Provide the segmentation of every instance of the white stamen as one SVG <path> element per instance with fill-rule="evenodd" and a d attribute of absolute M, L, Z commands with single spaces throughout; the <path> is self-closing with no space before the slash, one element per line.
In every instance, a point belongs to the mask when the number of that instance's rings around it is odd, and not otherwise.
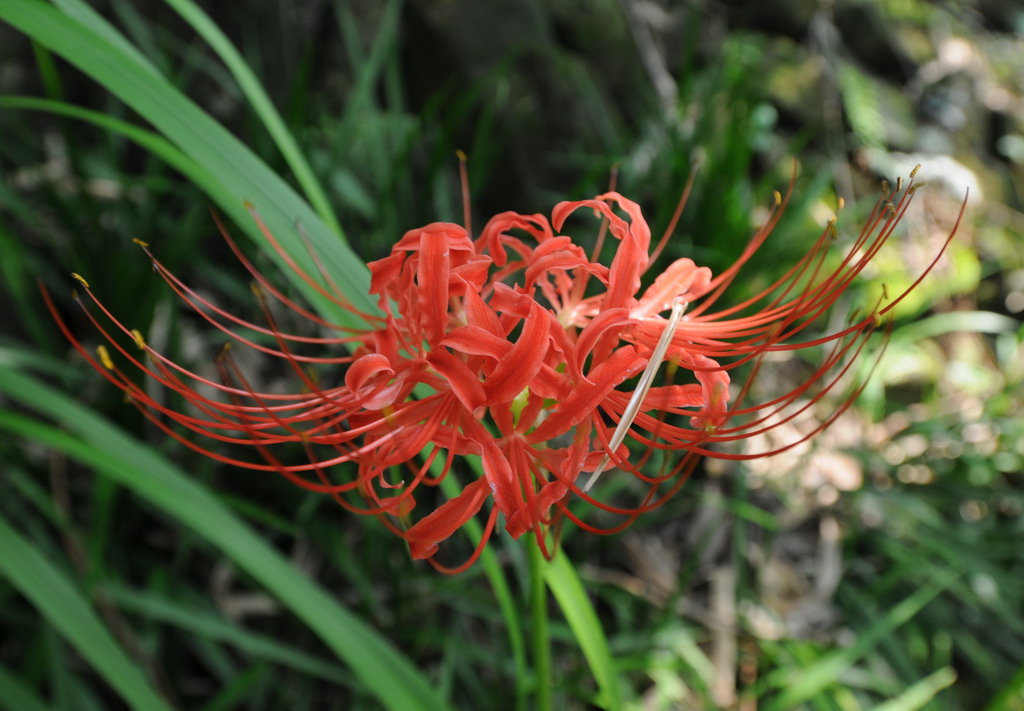
<path fill-rule="evenodd" d="M 652 385 L 654 378 L 683 315 L 688 305 L 686 301 L 677 299 L 673 304 L 669 320 L 658 341 L 616 428 L 609 443 L 609 450 L 614 451 L 621 445 L 640 410 L 641 405 Z M 587 493 L 611 460 L 607 452 L 584 486 L 582 490 Z"/>

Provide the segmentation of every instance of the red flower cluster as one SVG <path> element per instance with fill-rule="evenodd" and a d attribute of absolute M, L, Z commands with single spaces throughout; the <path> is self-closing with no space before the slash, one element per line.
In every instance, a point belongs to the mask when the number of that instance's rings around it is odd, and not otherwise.
<path fill-rule="evenodd" d="M 124 359 L 190 405 L 182 410 L 170 408 L 116 365 L 103 345 L 97 361 L 59 324 L 81 353 L 162 430 L 191 448 L 232 466 L 278 473 L 305 489 L 330 495 L 348 510 L 377 516 L 408 543 L 413 558 L 433 559 L 439 545 L 472 517 L 486 510 L 485 536 L 462 569 L 473 563 L 493 530 L 499 513 L 513 539 L 532 531 L 543 547 L 545 529 L 565 517 L 591 532 L 622 530 L 638 515 L 661 504 L 682 485 L 701 456 L 744 458 L 713 446 L 762 433 L 794 418 L 837 384 L 886 314 L 907 292 L 833 332 L 794 343 L 794 339 L 830 309 L 879 250 L 905 212 L 915 188 L 899 185 L 879 203 L 838 267 L 821 274 L 835 225 L 828 226 L 807 255 L 759 295 L 725 309 L 711 311 L 743 266 L 771 233 L 787 202 L 778 194 L 772 214 L 733 266 L 717 276 L 687 258 L 674 261 L 643 290 L 643 278 L 670 234 L 651 251 L 651 233 L 638 205 L 615 192 L 556 205 L 551 216 L 501 213 L 490 220 L 475 240 L 459 224 L 435 223 L 407 232 L 384 259 L 371 263 L 371 289 L 384 316 L 363 314 L 369 328 L 356 333 L 329 323 L 280 292 L 228 241 L 252 276 L 266 323 L 251 323 L 214 306 L 167 270 L 145 247 L 158 271 L 183 300 L 235 342 L 286 362 L 302 388 L 293 394 L 261 392 L 251 385 L 226 350 L 218 359 L 219 380 L 208 378 L 168 360 L 110 314 L 79 276 L 89 296 L 113 327 L 112 332 L 87 308 L 94 325 Z M 752 360 L 755 372 L 763 354 L 830 344 L 824 361 L 803 384 L 760 405 L 743 404 L 750 383 L 730 394 L 730 371 Z M 588 490 L 608 464 L 636 478 L 639 502 L 629 508 L 596 499 Z M 582 208 L 602 218 L 600 237 L 591 255 L 562 230 L 569 216 Z M 263 461 L 241 460 L 192 441 L 170 423 L 223 443 L 255 447 Z M 328 278 L 315 279 L 288 258 L 261 221 L 266 238 L 309 285 L 344 308 L 352 308 Z M 270 313 L 272 304 L 317 324 L 327 337 L 285 333 Z M 579 518 L 576 499 L 622 517 L 619 524 L 603 530 Z M 470 477 L 460 494 L 435 507 L 432 489 L 446 476 Z M 304 447 L 307 461 L 288 464 L 279 457 L 280 444 Z M 323 357 L 299 353 L 306 346 L 347 347 L 350 355 Z M 644 463 L 656 449 L 671 453 L 659 473 L 644 473 Z M 617 242 L 609 267 L 598 262 L 606 229 Z M 668 370 L 690 382 L 653 385 L 663 360 Z M 857 388 L 804 440 L 829 425 L 857 396 Z M 479 457 L 481 476 L 455 459 Z M 408 471 L 405 479 L 395 480 L 394 467 Z M 131 341 L 148 357 L 134 355 Z"/>

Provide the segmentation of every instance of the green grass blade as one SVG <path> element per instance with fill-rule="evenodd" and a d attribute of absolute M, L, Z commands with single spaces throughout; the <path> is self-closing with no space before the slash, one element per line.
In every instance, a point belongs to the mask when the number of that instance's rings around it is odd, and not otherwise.
<path fill-rule="evenodd" d="M 139 443 L 75 401 L 23 373 L 0 367 L 0 389 L 11 399 L 55 419 L 74 435 L 43 423 L 8 414 L 0 417 L 0 426 L 64 452 L 129 489 L 212 543 L 295 613 L 315 633 L 341 658 L 385 707 L 399 711 L 448 708 L 429 683 L 390 643 L 291 565 L 202 485 L 190 479 L 160 455 Z"/>
<path fill-rule="evenodd" d="M 197 611 L 195 607 L 185 606 L 154 593 L 130 590 L 126 588 L 106 586 L 105 590 L 118 608 L 149 619 L 180 628 L 191 635 L 230 645 L 243 653 L 257 659 L 265 660 L 310 676 L 337 683 L 346 672 L 337 665 L 327 662 L 281 641 L 251 632 L 212 613 L 206 614 Z"/>
<path fill-rule="evenodd" d="M 68 16 L 117 47 L 129 59 L 142 70 L 157 78 L 161 76 L 159 71 L 145 56 L 96 10 L 82 0 L 54 0 L 53 4 Z"/>
<path fill-rule="evenodd" d="M 598 703 L 608 709 L 615 711 L 622 708 L 622 700 L 619 689 L 618 676 L 604 631 L 579 577 L 564 551 L 560 551 L 544 568 L 545 581 L 556 599 L 586 658 L 599 689 Z"/>
<path fill-rule="evenodd" d="M 163 78 L 142 67 L 133 56 L 95 31 L 38 0 L 5 0 L 0 5 L 0 18 L 55 52 L 98 81 L 157 128 L 159 132 L 220 183 L 220 190 L 211 195 L 221 208 L 252 236 L 261 248 L 272 252 L 244 205 L 246 200 L 254 204 L 271 232 L 276 236 L 285 251 L 311 275 L 319 271 L 308 250 L 315 249 L 326 271 L 357 309 L 374 314 L 377 309 L 369 294 L 369 271 L 339 236 L 330 230 L 304 200 L 241 142 Z M 293 282 L 321 312 L 337 322 L 353 326 L 363 325 L 359 318 L 322 297 L 293 275 Z"/>
<path fill-rule="evenodd" d="M 349 4 L 335 0 L 335 13 L 343 43 L 349 55 L 349 61 L 356 76 L 356 82 L 346 102 L 344 121 L 353 121 L 360 114 L 372 109 L 374 102 L 374 91 L 384 71 L 386 63 L 398 39 L 403 0 L 390 0 L 382 12 L 379 28 L 366 56 L 362 57 L 359 50 L 362 39 L 356 16 Z"/>
<path fill-rule="evenodd" d="M 948 573 L 935 579 L 929 584 L 922 587 L 894 607 L 876 623 L 860 634 L 853 645 L 822 656 L 808 668 L 801 670 L 794 683 L 786 686 L 777 698 L 764 706 L 765 711 L 781 711 L 794 708 L 807 701 L 834 682 L 844 672 L 893 630 L 912 619 L 925 605 L 953 582 L 959 575 L 955 573 Z M 783 680 L 793 678 L 788 672 Z"/>
<path fill-rule="evenodd" d="M 956 671 L 951 667 L 944 667 L 915 683 L 897 697 L 875 707 L 874 711 L 916 711 L 924 706 L 936 696 L 939 692 L 953 684 L 957 678 Z"/>
<path fill-rule="evenodd" d="M 150 685 L 143 674 L 116 642 L 87 601 L 66 576 L 46 558 L 40 550 L 7 524 L 6 520 L 0 517 L 0 571 L 83 656 L 133 709 L 163 711 L 170 709 Z"/>
<path fill-rule="evenodd" d="M 0 709 L 7 711 L 52 711 L 52 708 L 48 705 L 30 689 L 14 674 L 5 667 L 0 667 Z"/>
<path fill-rule="evenodd" d="M 85 121 L 108 131 L 119 134 L 144 148 L 182 174 L 198 187 L 212 197 L 222 189 L 216 178 L 189 158 L 163 137 L 149 130 L 103 113 L 75 106 L 64 102 L 20 96 L 0 96 L 0 108 L 33 110 L 42 111 Z"/>
<path fill-rule="evenodd" d="M 266 682 L 269 670 L 266 664 L 260 663 L 252 666 L 243 672 L 234 675 L 226 686 L 221 689 L 217 695 L 202 707 L 199 711 L 229 711 L 240 708 L 245 708 L 244 702 L 248 699 L 255 698 L 258 693 L 258 686 Z"/>
<path fill-rule="evenodd" d="M 343 232 L 328 198 L 288 128 L 255 74 L 231 42 L 200 7 L 190 0 L 165 0 L 202 37 L 218 55 L 230 71 L 285 159 L 313 207 L 327 226 L 340 236 Z"/>

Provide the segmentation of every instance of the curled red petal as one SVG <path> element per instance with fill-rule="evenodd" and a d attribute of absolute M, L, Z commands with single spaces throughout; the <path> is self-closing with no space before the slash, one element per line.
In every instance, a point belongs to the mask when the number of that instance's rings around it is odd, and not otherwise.
<path fill-rule="evenodd" d="M 649 317 L 670 309 L 677 298 L 692 301 L 707 292 L 711 279 L 711 270 L 705 267 L 697 267 L 692 259 L 682 258 L 672 263 L 643 294 L 637 307 L 633 309 L 632 316 L 639 319 Z"/>
<path fill-rule="evenodd" d="M 449 500 L 404 532 L 403 537 L 409 544 L 412 559 L 424 559 L 433 556 L 437 551 L 439 543 L 447 539 L 481 509 L 489 494 L 487 479 L 479 479 L 467 485 L 459 495 Z"/>
<path fill-rule="evenodd" d="M 523 331 L 515 344 L 488 377 L 484 385 L 487 396 L 487 404 L 491 405 L 511 401 L 533 380 L 542 365 L 545 356 L 549 330 L 548 321 L 550 314 L 536 302 L 532 302 L 530 315 L 525 319 Z"/>
<path fill-rule="evenodd" d="M 447 381 L 452 391 L 465 408 L 476 416 L 480 416 L 484 413 L 479 409 L 485 404 L 486 397 L 484 389 L 474 371 L 470 369 L 466 363 L 443 348 L 439 348 L 430 353 L 427 358 L 428 363 Z"/>
<path fill-rule="evenodd" d="M 481 355 L 496 359 L 505 357 L 513 346 L 510 342 L 503 337 L 483 328 L 476 326 L 471 325 L 452 329 L 438 345 L 449 348 L 458 352 L 471 355 Z"/>
<path fill-rule="evenodd" d="M 382 374 L 394 375 L 394 371 L 387 357 L 377 353 L 370 353 L 356 359 L 350 366 L 345 374 L 345 383 L 352 394 L 357 397 L 370 380 Z"/>

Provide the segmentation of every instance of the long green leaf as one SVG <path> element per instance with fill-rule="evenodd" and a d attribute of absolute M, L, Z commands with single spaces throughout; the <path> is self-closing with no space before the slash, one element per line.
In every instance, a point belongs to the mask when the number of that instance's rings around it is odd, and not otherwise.
<path fill-rule="evenodd" d="M 106 39 L 110 43 L 115 45 L 137 65 L 142 69 L 151 73 L 154 78 L 160 78 L 160 72 L 140 51 L 98 12 L 92 7 L 82 0 L 54 0 L 54 5 L 59 8 L 62 12 Z"/>
<path fill-rule="evenodd" d="M 598 702 L 606 708 L 615 711 L 622 708 L 622 700 L 619 689 L 618 676 L 605 634 L 593 606 L 579 577 L 564 551 L 560 551 L 544 568 L 545 581 L 558 603 L 583 651 L 600 691 Z"/>
<path fill-rule="evenodd" d="M 287 127 L 257 77 L 227 37 L 198 5 L 190 0 L 166 0 L 203 38 L 220 57 L 230 71 L 281 152 L 312 205 L 326 224 L 339 235 L 343 235 L 341 227 L 323 189 Z"/>
<path fill-rule="evenodd" d="M 876 707 L 873 711 L 916 711 L 930 702 L 939 692 L 953 684 L 957 678 L 957 672 L 951 667 L 944 667 L 912 685 L 898 696 Z"/>
<path fill-rule="evenodd" d="M 140 670 L 117 643 L 91 607 L 65 574 L 52 564 L 41 551 L 0 518 L 0 571 L 89 662 L 132 708 L 143 710 L 166 711 L 170 709 L 149 684 Z"/>
<path fill-rule="evenodd" d="M 373 314 L 377 310 L 368 293 L 369 275 L 365 265 L 339 236 L 330 230 L 303 199 L 243 144 L 162 77 L 157 77 L 130 53 L 86 25 L 38 0 L 4 0 L 0 5 L 0 18 L 55 52 L 104 85 L 110 91 L 151 123 L 189 158 L 217 180 L 217 188 L 207 194 L 266 250 L 266 243 L 244 203 L 251 202 L 285 251 L 310 274 L 318 274 L 318 267 L 308 250 L 315 250 L 326 270 L 356 309 Z M 336 321 L 353 326 L 363 325 L 361 320 L 311 289 L 302 279 L 292 273 L 293 281 L 320 310 Z"/>
<path fill-rule="evenodd" d="M 383 705 L 396 711 L 447 708 L 428 681 L 390 643 L 287 562 L 256 533 L 221 504 L 205 487 L 186 476 L 168 461 L 68 397 L 25 374 L 0 366 L 0 390 L 13 400 L 55 419 L 78 437 L 43 423 L 12 415 L 0 416 L 0 426 L 62 451 L 131 490 L 208 540 L 285 604 L 343 660 Z"/>

